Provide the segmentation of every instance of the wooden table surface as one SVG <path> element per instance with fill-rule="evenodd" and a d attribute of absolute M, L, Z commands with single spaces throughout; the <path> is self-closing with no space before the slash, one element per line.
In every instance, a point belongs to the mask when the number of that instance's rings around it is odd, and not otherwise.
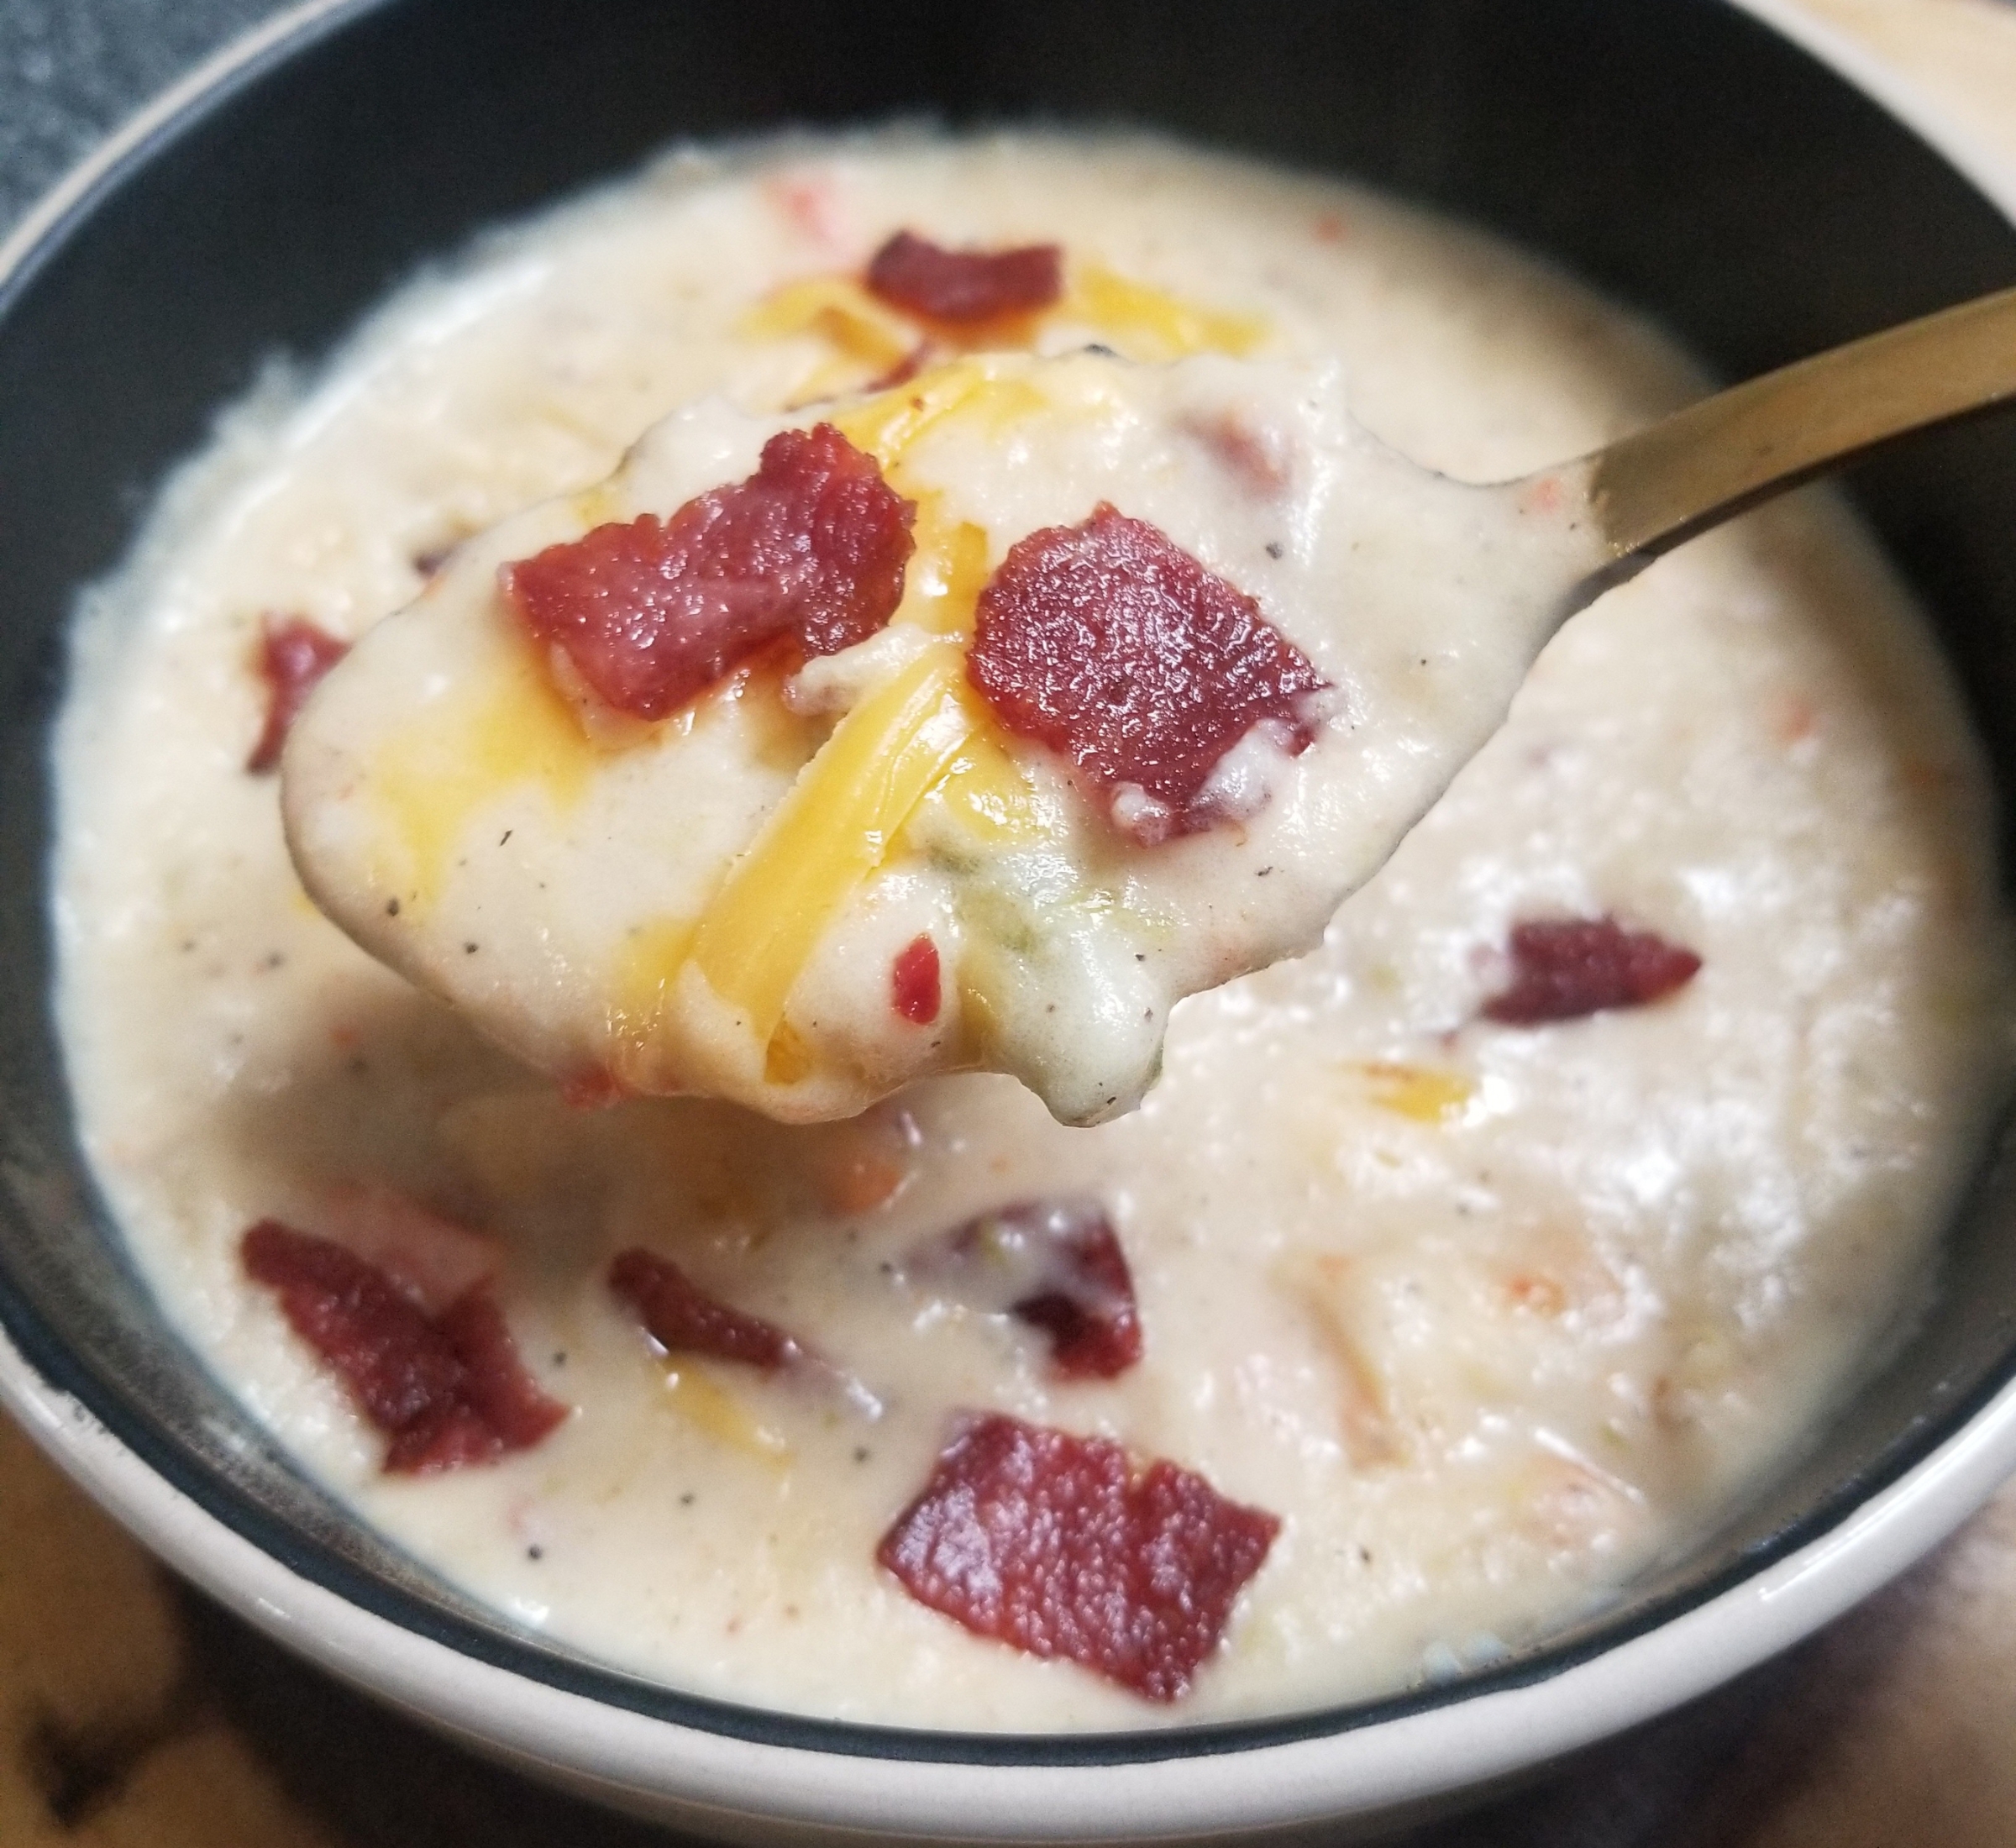
<path fill-rule="evenodd" d="M 559 1797 L 479 1761 L 332 1683 L 174 1580 L 66 1483 L 17 1430 L 0 1419 L 0 1848 L 665 1848 L 675 1838 Z M 1413 1848 L 1992 1848 L 2016 1845 L 2016 1486 L 1910 1575 L 1800 1649 L 1684 1710 L 1588 1753 L 1516 1797 L 1409 1839 Z M 2016 7 L 2008 0 L 1800 0 L 1807 11 L 1865 42 L 1963 117 L 1979 140 L 2004 148 L 2016 188 Z"/>

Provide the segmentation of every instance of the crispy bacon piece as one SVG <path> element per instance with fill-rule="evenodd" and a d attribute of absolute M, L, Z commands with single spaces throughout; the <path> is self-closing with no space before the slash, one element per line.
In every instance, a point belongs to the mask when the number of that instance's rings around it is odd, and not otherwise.
<path fill-rule="evenodd" d="M 1280 1525 L 1275 1515 L 1224 1499 L 1202 1478 L 1159 1459 L 1137 1474 L 1120 1446 L 989 1414 L 968 1423 L 942 1454 L 923 1491 L 884 1536 L 876 1556 L 915 1598 L 969 1628 L 1038 1656 L 1066 1656 L 1154 1701 L 1172 1702 L 1187 1693 L 1196 1669 L 1218 1646 L 1239 1593 L 1262 1565 Z"/>
<path fill-rule="evenodd" d="M 276 1290 L 286 1320 L 340 1377 L 360 1412 L 390 1439 L 383 1466 L 388 1473 L 425 1473 L 482 1463 L 535 1444 L 565 1418 L 568 1409 L 549 1397 L 521 1363 L 513 1339 L 486 1283 L 476 1283 L 438 1315 L 431 1315 L 385 1272 L 339 1243 L 265 1219 L 249 1228 L 241 1242 L 241 1260 L 252 1279 Z"/>
<path fill-rule="evenodd" d="M 1133 1283 L 1122 1247 L 1103 1206 L 1095 1199 L 1023 1201 L 977 1217 L 924 1247 L 913 1261 L 913 1271 L 927 1278 L 952 1278 L 963 1296 L 995 1312 L 1005 1312 L 1049 1336 L 1052 1371 L 1063 1379 L 1113 1378 L 1140 1360 L 1142 1336 Z"/>
<path fill-rule="evenodd" d="M 1483 1005 L 1483 1016 L 1502 1024 L 1527 1026 L 1581 1017 L 1600 1011 L 1641 1005 L 1661 999 L 1687 984 L 1703 965 L 1701 957 L 1650 932 L 1628 932 L 1611 916 L 1598 919 L 1531 920 L 1514 925 L 1508 942 L 1514 967 L 1510 984 Z"/>
<path fill-rule="evenodd" d="M 979 598 L 969 675 L 1006 728 L 1065 754 L 1110 797 L 1116 823 L 1146 843 L 1208 826 L 1218 816 L 1202 793 L 1218 761 L 1256 725 L 1272 725 L 1286 749 L 1297 753 L 1313 740 L 1308 701 L 1326 685 L 1307 659 L 1263 617 L 1256 601 L 1205 568 L 1157 528 L 1101 502 L 1080 526 L 1038 529 L 1015 544 Z"/>
<path fill-rule="evenodd" d="M 612 1263 L 607 1280 L 612 1291 L 635 1309 L 648 1336 L 668 1353 L 694 1352 L 774 1371 L 802 1358 L 804 1351 L 794 1338 L 772 1324 L 726 1305 L 698 1288 L 676 1265 L 640 1247 L 621 1252 Z"/>
<path fill-rule="evenodd" d="M 268 703 L 264 728 L 246 763 L 247 772 L 264 774 L 277 767 L 291 725 L 316 685 L 347 652 L 349 644 L 331 635 L 307 619 L 297 617 L 277 618 L 270 614 L 262 618 L 258 670 L 267 686 Z"/>
<path fill-rule="evenodd" d="M 1062 294 L 1062 252 L 1053 243 L 992 251 L 951 250 L 902 229 L 890 238 L 872 257 L 864 278 L 868 290 L 895 307 L 926 318 L 956 323 L 978 323 L 1014 313 L 1030 312 L 1052 306 Z"/>
<path fill-rule="evenodd" d="M 654 515 L 606 525 L 499 570 L 502 589 L 538 641 L 559 649 L 580 680 L 608 706 L 647 721 L 665 717 L 767 643 L 790 638 L 811 655 L 832 654 L 864 639 L 886 624 L 900 599 L 916 507 L 888 487 L 875 461 L 824 423 L 808 431 L 785 430 L 766 442 L 754 475 L 696 496 L 662 522 Z"/>
<path fill-rule="evenodd" d="M 928 934 L 919 934 L 895 958 L 891 974 L 893 1010 L 900 1017 L 916 1026 L 928 1026 L 937 1019 L 941 1007 L 941 959 L 935 942 Z"/>

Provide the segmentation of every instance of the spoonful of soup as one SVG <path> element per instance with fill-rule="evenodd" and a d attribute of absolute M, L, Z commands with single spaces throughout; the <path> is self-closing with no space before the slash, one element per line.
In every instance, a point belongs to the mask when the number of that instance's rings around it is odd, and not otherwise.
<path fill-rule="evenodd" d="M 969 350 L 880 391 L 767 417 L 707 401 L 656 425 L 606 482 L 519 513 L 459 548 L 412 605 L 375 627 L 325 678 L 294 724 L 282 760 L 284 816 L 296 863 L 313 900 L 357 941 L 585 1101 L 634 1093 L 707 1092 L 793 1122 L 845 1116 L 919 1077 L 975 1068 L 1011 1073 L 1067 1121 L 1092 1123 L 1132 1107 L 1155 1077 L 1170 1008 L 1180 998 L 1305 948 L 1498 727 L 1535 655 L 1570 615 L 1674 543 L 1884 440 L 2016 397 L 2016 291 L 1840 349 L 1709 399 L 1599 452 L 1511 483 L 1476 487 L 1420 470 L 1354 424 L 1336 370 L 1208 355 L 1140 365 L 1095 349 L 1058 358 Z"/>

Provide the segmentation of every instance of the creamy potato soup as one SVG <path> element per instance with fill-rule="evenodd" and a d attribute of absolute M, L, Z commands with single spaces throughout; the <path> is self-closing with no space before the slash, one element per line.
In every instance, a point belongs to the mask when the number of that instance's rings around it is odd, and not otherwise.
<path fill-rule="evenodd" d="M 623 1081 L 557 1084 L 360 948 L 310 902 L 288 857 L 273 765 L 298 696 L 387 614 L 525 555 L 474 537 L 529 505 L 585 493 L 670 412 L 748 432 L 660 484 L 655 513 L 750 473 L 761 436 L 937 367 L 1100 348 L 1135 366 L 1272 365 L 1337 377 L 1354 417 L 1406 456 L 1467 480 L 1505 480 L 1599 445 L 1702 388 L 1657 334 L 1526 256 L 1367 192 L 1139 140 L 1018 134 L 961 143 L 893 135 L 681 154 L 410 285 L 317 377 L 276 371 L 171 484 L 127 570 L 87 599 L 60 743 L 60 1004 L 84 1146 L 140 1264 L 196 1351 L 360 1516 L 522 1625 L 683 1689 L 816 1714 L 930 1727 L 1041 1730 L 1225 1719 L 1378 1695 L 1525 1650 L 1699 1536 L 1790 1454 L 1919 1300 L 1930 1250 L 2003 1080 L 2008 976 L 1983 768 L 1920 619 L 1839 507 L 1810 494 L 1686 547 L 1573 621 L 1543 653 L 1501 729 L 1310 952 L 1174 1005 L 1159 1076 L 1133 1111 L 1074 1129 L 1010 1075 L 937 1077 L 843 1120 L 788 1126 L 718 1099 L 630 1096 Z M 541 931 L 683 968 L 685 914 L 648 910 L 684 839 L 554 892 L 567 781 L 604 774 L 581 711 L 538 689 L 409 764 L 380 913 L 432 917 L 429 956 L 484 969 L 491 925 L 516 944 L 487 1031 L 511 1042 Z M 1012 946 L 1022 920 L 943 922 L 931 868 L 1030 798 L 949 757 L 927 777 L 879 861 L 894 921 L 862 936 L 901 1014 L 917 923 Z M 764 705 L 741 672 L 680 710 L 735 738 L 747 828 L 780 802 L 857 690 L 816 659 L 832 699 Z M 919 246 L 962 254 L 1057 250 L 1057 304 L 985 324 L 911 312 L 864 279 Z M 1032 1080 L 1058 1102 L 1040 1046 L 1096 1031 L 1066 958 L 1019 1007 Z M 1147 885 L 1001 898 L 1156 940 Z M 1448 619 L 1447 549 L 1396 531 L 1419 558 L 1424 625 Z M 1204 560 L 1257 596 L 1276 533 Z M 1210 420 L 1221 458 L 1264 474 L 1268 455 Z"/>

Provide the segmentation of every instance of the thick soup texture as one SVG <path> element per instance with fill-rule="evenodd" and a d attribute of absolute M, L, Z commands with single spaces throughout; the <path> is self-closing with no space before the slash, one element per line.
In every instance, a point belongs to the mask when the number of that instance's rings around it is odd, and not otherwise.
<path fill-rule="evenodd" d="M 129 567 L 87 600 L 60 741 L 60 1013 L 86 1147 L 142 1267 L 193 1348 L 362 1517 L 518 1624 L 683 1688 L 819 1714 L 941 1728 L 1117 1728 L 1292 1710 L 1398 1689 L 1526 1649 L 1700 1536 L 1793 1452 L 1920 1294 L 1936 1235 L 2003 1081 L 2008 972 L 1982 766 L 1919 618 L 1839 507 L 1810 494 L 1687 547 L 1573 621 L 1542 654 L 1503 727 L 1310 952 L 1174 1006 L 1160 1076 L 1134 1112 L 1071 1129 L 1010 1076 L 940 1077 L 843 1121 L 787 1126 L 724 1101 L 559 1088 L 361 950 L 309 902 L 288 858 L 272 764 L 309 684 L 494 522 L 606 479 L 643 430 L 688 403 L 760 423 L 984 345 L 1339 367 L 1353 415 L 1407 456 L 1467 480 L 1504 480 L 1592 448 L 1692 396 L 1699 381 L 1655 333 L 1526 256 L 1368 193 L 1137 140 L 1016 134 L 961 143 L 890 135 L 682 154 L 410 285 L 312 380 L 276 370 L 171 483 Z M 479 844 L 464 827 L 502 784 L 534 837 L 567 801 L 580 716 L 546 694 L 475 721 L 460 751 L 415 764 L 402 824 L 445 893 Z M 958 832 L 1011 823 L 1015 791 L 948 763 L 879 865 L 895 885 Z M 936 312 L 978 273 L 937 257 L 1048 247 L 1061 307 L 975 326 Z M 803 770 L 806 740 L 742 691 L 703 690 L 747 753 L 751 826 Z M 906 914 L 874 948 L 888 1005 L 924 1020 L 950 974 L 915 953 Z M 556 928 L 603 937 L 622 869 L 596 891 L 552 895 Z M 1105 931 L 1126 890 L 1059 899 L 1050 927 Z M 1422 609 L 1447 620 L 1434 543 L 1423 557 Z"/>

